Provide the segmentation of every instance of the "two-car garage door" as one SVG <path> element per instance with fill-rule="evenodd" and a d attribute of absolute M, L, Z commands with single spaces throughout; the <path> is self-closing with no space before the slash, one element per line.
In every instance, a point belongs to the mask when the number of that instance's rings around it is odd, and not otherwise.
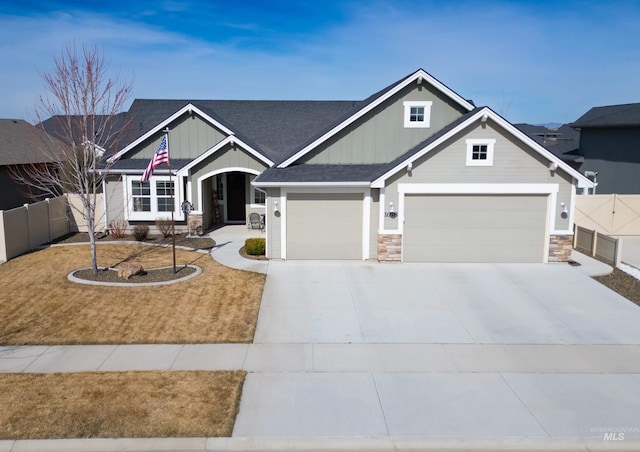
<path fill-rule="evenodd" d="M 548 195 L 406 195 L 404 204 L 405 218 L 403 237 L 403 262 L 543 262 L 546 232 Z"/>

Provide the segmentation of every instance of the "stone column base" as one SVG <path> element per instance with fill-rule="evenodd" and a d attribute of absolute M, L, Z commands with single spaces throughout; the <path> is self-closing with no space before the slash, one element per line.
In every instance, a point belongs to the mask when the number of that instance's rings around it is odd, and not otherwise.
<path fill-rule="evenodd" d="M 570 260 L 574 236 L 572 235 L 550 235 L 548 262 L 566 262 Z"/>
<path fill-rule="evenodd" d="M 401 262 L 402 254 L 402 234 L 379 234 L 378 237 L 377 256 L 379 262 Z"/>
<path fill-rule="evenodd" d="M 188 231 L 189 235 L 204 235 L 203 222 L 203 214 L 189 214 L 188 219 Z"/>

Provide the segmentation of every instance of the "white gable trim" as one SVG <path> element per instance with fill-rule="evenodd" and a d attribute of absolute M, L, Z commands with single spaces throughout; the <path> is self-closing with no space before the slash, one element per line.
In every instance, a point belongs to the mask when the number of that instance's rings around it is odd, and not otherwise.
<path fill-rule="evenodd" d="M 239 139 L 236 136 L 232 135 L 224 139 L 182 168 L 180 170 L 177 174 L 180 175 L 187 175 L 190 169 L 197 165 L 228 145 L 238 144 L 243 149 L 253 156 L 267 165 L 268 167 L 273 166 L 274 162 L 271 161 Z"/>
<path fill-rule="evenodd" d="M 433 77 L 421 69 L 408 77 L 392 89 L 385 93 L 332 129 L 285 161 L 278 165 L 278 168 L 284 168 L 290 165 L 311 151 L 319 145 L 363 116 L 380 105 L 382 103 L 396 94 L 407 86 L 414 82 L 422 83 L 424 81 L 431 85 L 438 90 L 469 111 L 473 110 L 474 106 Z"/>
<path fill-rule="evenodd" d="M 189 103 L 168 118 L 163 121 L 146 133 L 117 153 L 108 159 L 111 162 L 115 161 L 144 141 L 155 134 L 161 131 L 176 119 L 185 114 L 186 113 L 190 114 L 195 113 L 208 122 L 228 135 L 233 135 L 234 132 L 221 124 L 217 121 L 192 104 Z"/>
<path fill-rule="evenodd" d="M 414 154 L 372 182 L 372 188 L 383 188 L 387 179 L 414 162 L 446 141 L 462 131 L 478 120 L 486 121 L 486 119 L 490 118 L 512 135 L 541 155 L 550 162 L 554 162 L 567 173 L 579 182 L 582 186 L 593 187 L 593 182 L 591 181 L 533 140 L 514 126 L 487 107 L 484 107 L 471 117 L 418 152 Z"/>

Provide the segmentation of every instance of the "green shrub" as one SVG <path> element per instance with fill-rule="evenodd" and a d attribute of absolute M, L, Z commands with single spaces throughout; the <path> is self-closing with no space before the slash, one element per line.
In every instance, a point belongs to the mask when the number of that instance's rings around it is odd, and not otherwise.
<path fill-rule="evenodd" d="M 265 251 L 266 247 L 265 240 L 264 238 L 250 238 L 245 241 L 245 251 L 248 255 L 261 256 L 265 255 Z"/>
<path fill-rule="evenodd" d="M 145 224 L 138 224 L 140 225 L 136 225 L 133 229 L 133 234 L 136 240 L 139 241 L 144 241 L 147 239 L 149 232 L 149 226 Z"/>

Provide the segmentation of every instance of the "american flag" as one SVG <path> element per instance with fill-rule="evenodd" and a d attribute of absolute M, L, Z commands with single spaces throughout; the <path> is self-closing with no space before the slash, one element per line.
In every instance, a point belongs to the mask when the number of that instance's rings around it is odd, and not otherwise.
<path fill-rule="evenodd" d="M 165 135 L 162 140 L 158 148 L 147 167 L 141 179 L 141 182 L 145 182 L 149 180 L 155 168 L 160 165 L 165 164 L 169 164 L 169 157 L 167 141 L 167 136 Z"/>

